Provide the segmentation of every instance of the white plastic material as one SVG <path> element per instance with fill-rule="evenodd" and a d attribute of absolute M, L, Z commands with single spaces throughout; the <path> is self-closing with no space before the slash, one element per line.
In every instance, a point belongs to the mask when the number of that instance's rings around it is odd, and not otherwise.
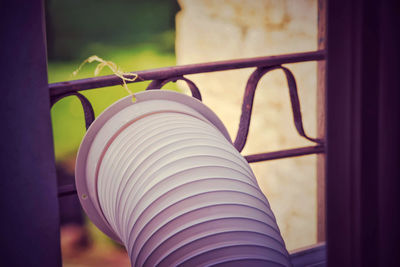
<path fill-rule="evenodd" d="M 132 266 L 202 266 L 219 264 L 231 266 L 290 266 L 289 256 L 269 204 L 259 187 L 250 166 L 234 147 L 224 126 L 215 114 L 199 101 L 191 97 L 171 91 L 154 90 L 136 94 L 136 103 L 127 97 L 112 105 L 98 117 L 89 129 L 79 149 L 76 167 L 76 184 L 81 204 L 94 224 L 110 237 L 126 246 Z"/>

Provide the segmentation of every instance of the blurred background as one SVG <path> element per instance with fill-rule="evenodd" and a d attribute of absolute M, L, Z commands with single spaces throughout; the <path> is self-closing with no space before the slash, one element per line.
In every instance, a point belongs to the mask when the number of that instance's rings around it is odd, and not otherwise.
<path fill-rule="evenodd" d="M 116 0 L 112 1 L 100 0 L 46 0 L 46 13 L 49 83 L 92 77 L 96 64 L 87 64 L 75 78 L 71 73 L 89 56 L 96 55 L 104 59 L 113 61 L 125 71 L 135 71 L 183 64 L 310 51 L 317 50 L 317 0 L 163 0 Z M 269 199 L 288 249 L 292 250 L 316 243 L 317 216 L 316 187 L 316 155 L 251 164 L 261 188 Z M 248 142 L 242 154 L 257 153 L 298 147 L 312 144 L 297 135 L 292 119 L 288 92 L 283 74 L 277 70 L 262 79 L 258 86 Z M 63 266 L 130 266 L 124 249 L 97 230 L 83 214 L 76 196 L 60 197 Z M 226 125 L 231 137 L 235 138 L 239 120 L 241 101 L 245 86 L 252 69 L 238 70 L 188 76 L 200 87 L 204 103 L 212 108 Z M 79 100 L 68 96 L 54 106 L 51 113 L 59 184 L 73 183 L 75 155 L 85 132 L 83 113 Z M 316 136 L 317 101 L 316 62 L 286 65 L 293 71 L 298 85 L 305 129 L 310 136 Z M 90 100 L 97 115 L 114 102 L 128 94 L 121 86 L 82 92 Z M 166 88 L 186 92 L 186 87 L 178 82 L 168 84 Z M 149 82 L 128 85 L 133 92 L 144 90 Z M 100 75 L 112 74 L 105 69 Z"/>

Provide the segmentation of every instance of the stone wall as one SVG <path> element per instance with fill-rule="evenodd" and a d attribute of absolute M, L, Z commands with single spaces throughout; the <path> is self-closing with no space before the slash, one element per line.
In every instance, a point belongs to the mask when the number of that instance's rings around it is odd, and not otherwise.
<path fill-rule="evenodd" d="M 317 0 L 178 0 L 182 9 L 176 16 L 176 46 L 177 64 L 186 64 L 220 60 L 281 54 L 317 50 Z M 316 156 L 307 156 L 293 159 L 286 159 L 254 164 L 252 166 L 263 192 L 267 195 L 276 216 L 288 249 L 290 250 L 316 243 Z M 274 71 L 263 78 L 257 89 L 249 137 L 243 154 L 256 153 L 296 147 L 312 144 L 297 135 L 292 119 L 289 96 L 284 75 L 279 71 Z M 203 102 L 212 108 L 225 123 L 233 139 L 235 138 L 239 120 L 242 95 L 248 78 L 254 68 L 188 76 L 199 86 L 203 96 Z M 298 85 L 305 129 L 310 136 L 316 136 L 316 63 L 287 64 L 295 75 Z M 182 88 L 187 88 L 182 84 Z"/>

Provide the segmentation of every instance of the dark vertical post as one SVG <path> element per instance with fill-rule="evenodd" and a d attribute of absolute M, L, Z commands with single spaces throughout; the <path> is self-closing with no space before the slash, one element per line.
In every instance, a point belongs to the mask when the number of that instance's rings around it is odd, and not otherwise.
<path fill-rule="evenodd" d="M 398 34 L 395 27 L 399 21 L 397 1 L 353 1 L 337 0 L 328 2 L 327 47 L 328 51 L 327 64 L 327 231 L 328 266 L 398 266 L 399 236 L 399 166 L 398 162 L 399 156 L 399 77 L 399 49 Z"/>
<path fill-rule="evenodd" d="M 0 190 L 1 215 L 0 232 L 1 239 L 0 258 L 0 266 L 61 266 L 58 205 L 50 111 L 47 72 L 46 46 L 43 2 L 39 0 L 16 0 L 14 1 L 1 1 L 0 5 L 1 15 L 0 32 L 1 40 L 1 60 L 0 83 L 1 89 L 0 102 L 1 141 L 0 158 L 1 169 Z"/>
<path fill-rule="evenodd" d="M 381 1 L 380 14 L 381 20 L 379 28 L 380 32 L 379 91 L 379 152 L 379 180 L 378 191 L 379 211 L 378 216 L 379 220 L 379 224 L 378 228 L 373 230 L 379 233 L 378 242 L 379 249 L 378 253 L 379 257 L 378 266 L 399 266 L 400 236 L 400 37 L 398 25 L 400 25 L 400 1 L 388 0 L 386 1 Z"/>
<path fill-rule="evenodd" d="M 317 155 L 317 242 L 321 242 L 325 241 L 326 218 L 325 183 L 326 176 L 325 159 L 325 154 L 322 153 Z M 325 140 L 326 116 L 326 95 L 326 61 L 318 61 L 317 64 L 317 134 L 319 139 Z M 318 49 L 322 50 L 326 49 L 326 0 L 318 0 Z"/>

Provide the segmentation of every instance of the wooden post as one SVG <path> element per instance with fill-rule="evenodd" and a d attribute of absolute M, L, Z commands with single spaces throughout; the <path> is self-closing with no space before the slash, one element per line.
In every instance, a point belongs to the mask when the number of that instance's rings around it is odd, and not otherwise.
<path fill-rule="evenodd" d="M 325 154 L 318 154 L 317 157 L 317 242 L 325 241 L 326 216 L 325 211 L 326 202 L 325 199 L 325 180 L 326 176 L 325 165 Z M 325 61 L 318 61 L 317 66 L 317 132 L 318 138 L 325 140 L 325 114 L 326 102 L 325 98 L 326 74 L 326 65 Z M 326 0 L 318 0 L 318 49 L 326 49 Z"/>
<path fill-rule="evenodd" d="M 1 93 L 0 100 L 1 143 L 0 156 L 1 175 L 0 184 L 1 221 L 0 226 L 1 245 L 0 254 L 0 266 L 32 266 L 51 267 L 61 266 L 61 259 L 59 229 L 59 216 L 52 131 L 51 127 L 47 67 L 45 29 L 43 2 L 39 0 L 17 0 L 13 1 L 2 1 L 0 5 L 1 15 L 0 31 L 2 56 L 0 76 Z"/>

